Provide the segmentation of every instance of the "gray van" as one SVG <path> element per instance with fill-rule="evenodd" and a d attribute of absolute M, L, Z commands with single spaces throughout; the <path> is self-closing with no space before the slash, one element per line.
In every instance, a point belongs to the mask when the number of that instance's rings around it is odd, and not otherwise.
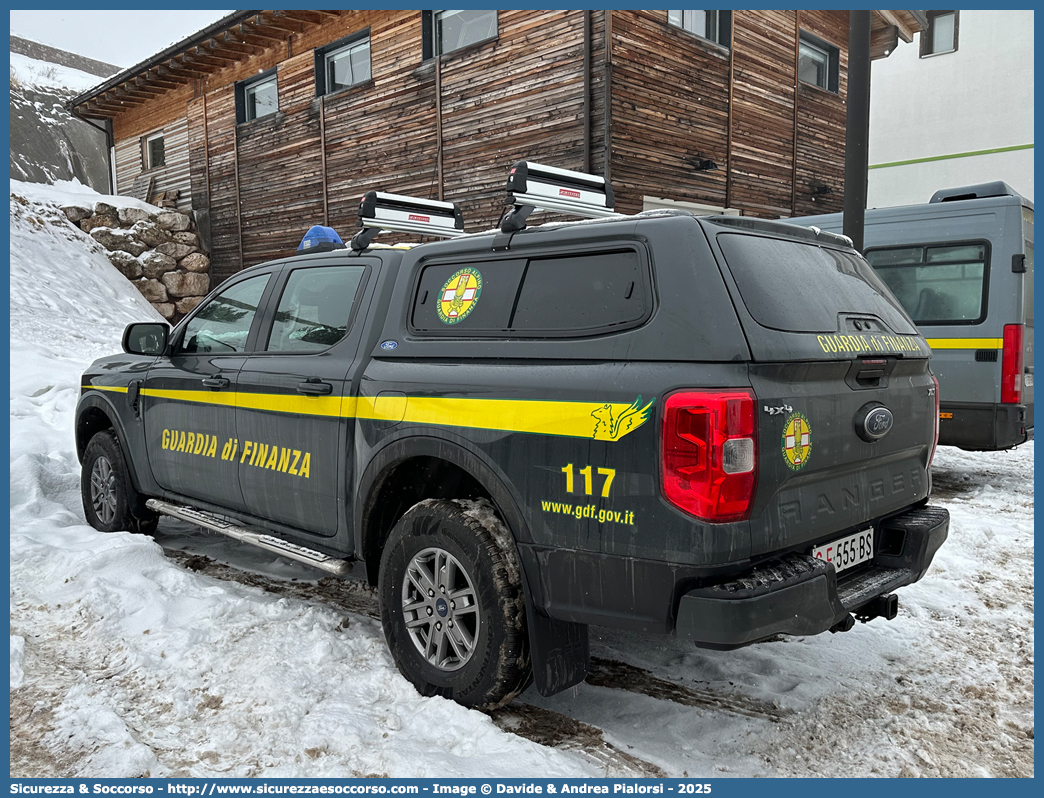
<path fill-rule="evenodd" d="M 932 368 L 940 384 L 940 444 L 971 450 L 1009 449 L 1033 438 L 1033 204 L 1002 181 L 938 191 L 927 204 L 866 210 L 865 255 L 914 320 L 933 351 Z M 791 223 L 814 226 L 827 231 L 842 233 L 842 213 L 787 219 Z"/>

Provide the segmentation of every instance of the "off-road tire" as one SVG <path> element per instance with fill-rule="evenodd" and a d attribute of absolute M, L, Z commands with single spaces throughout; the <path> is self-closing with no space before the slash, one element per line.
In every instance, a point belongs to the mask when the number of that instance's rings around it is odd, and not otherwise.
<path fill-rule="evenodd" d="M 521 575 L 511 534 L 491 512 L 469 514 L 468 507 L 482 506 L 475 503 L 428 499 L 412 507 L 395 525 L 383 550 L 379 575 L 379 596 L 382 621 L 386 639 L 397 667 L 422 695 L 441 695 L 468 707 L 491 709 L 503 706 L 527 687 L 532 677 Z M 449 554 L 462 566 L 474 588 L 481 620 L 471 656 L 454 670 L 440 669 L 427 660 L 406 629 L 403 595 L 407 569 L 414 558 L 433 548 Z"/>
<path fill-rule="evenodd" d="M 89 525 L 102 532 L 126 531 L 149 534 L 155 531 L 159 515 L 147 509 L 144 498 L 134 488 L 131 482 L 121 446 L 114 432 L 110 429 L 99 432 L 87 443 L 81 470 L 81 496 L 84 513 Z M 92 494 L 92 476 L 96 477 L 105 473 L 107 485 L 112 493 L 108 508 L 96 506 L 96 495 Z"/>

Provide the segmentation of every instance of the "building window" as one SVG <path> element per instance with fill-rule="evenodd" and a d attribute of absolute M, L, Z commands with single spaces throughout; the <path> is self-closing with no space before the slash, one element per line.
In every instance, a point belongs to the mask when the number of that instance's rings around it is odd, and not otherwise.
<path fill-rule="evenodd" d="M 927 11 L 928 28 L 920 33 L 920 57 L 952 52 L 958 50 L 958 33 L 959 11 L 948 10 L 946 11 Z"/>
<path fill-rule="evenodd" d="M 237 123 L 258 119 L 275 113 L 278 109 L 278 94 L 276 70 L 272 69 L 253 78 L 236 84 Z"/>
<path fill-rule="evenodd" d="M 424 50 L 423 57 L 427 59 L 437 55 L 449 53 L 462 48 L 495 38 L 498 32 L 498 12 L 494 10 L 442 10 L 421 12 L 424 32 Z"/>
<path fill-rule="evenodd" d="M 316 51 L 316 63 L 317 95 L 331 94 L 345 88 L 368 82 L 371 78 L 370 38 L 368 30 L 330 44 Z"/>
<path fill-rule="evenodd" d="M 731 34 L 731 11 L 704 10 L 668 10 L 668 17 L 669 24 L 725 47 L 730 46 Z"/>
<path fill-rule="evenodd" d="M 145 138 L 145 155 L 146 169 L 149 170 L 165 166 L 165 150 L 164 137 L 162 133 L 158 133 Z"/>
<path fill-rule="evenodd" d="M 838 94 L 839 49 L 825 41 L 800 30 L 799 41 L 798 79 L 802 82 Z"/>

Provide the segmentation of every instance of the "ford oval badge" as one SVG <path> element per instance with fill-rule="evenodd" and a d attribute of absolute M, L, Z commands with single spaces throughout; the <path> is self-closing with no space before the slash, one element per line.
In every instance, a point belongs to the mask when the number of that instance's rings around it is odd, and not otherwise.
<path fill-rule="evenodd" d="M 386 340 L 380 344 L 381 349 L 388 351 L 396 349 L 398 345 L 396 341 L 392 340 Z"/>
<path fill-rule="evenodd" d="M 872 442 L 880 439 L 889 433 L 893 426 L 893 414 L 888 408 L 880 405 L 874 405 L 862 409 L 857 417 L 857 431 L 862 439 Z"/>

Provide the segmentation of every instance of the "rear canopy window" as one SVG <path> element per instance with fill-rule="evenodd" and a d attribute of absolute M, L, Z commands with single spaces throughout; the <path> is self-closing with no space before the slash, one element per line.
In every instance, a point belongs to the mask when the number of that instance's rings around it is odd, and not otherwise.
<path fill-rule="evenodd" d="M 650 311 L 647 270 L 637 252 L 632 250 L 551 257 L 432 265 L 423 270 L 414 304 L 413 327 L 420 331 L 453 335 L 498 335 L 506 337 L 537 337 L 593 334 L 638 325 Z"/>
<path fill-rule="evenodd" d="M 926 325 L 965 324 L 981 322 L 985 317 L 988 264 L 988 249 L 982 242 L 966 244 L 875 249 L 867 252 L 867 258 L 916 323 Z"/>
<path fill-rule="evenodd" d="M 876 316 L 896 334 L 917 334 L 916 330 L 884 283 L 864 259 L 852 253 L 808 243 L 749 235 L 719 234 L 717 239 L 747 309 L 756 322 L 764 327 L 790 332 L 833 332 L 838 330 L 838 314 L 862 314 Z"/>

